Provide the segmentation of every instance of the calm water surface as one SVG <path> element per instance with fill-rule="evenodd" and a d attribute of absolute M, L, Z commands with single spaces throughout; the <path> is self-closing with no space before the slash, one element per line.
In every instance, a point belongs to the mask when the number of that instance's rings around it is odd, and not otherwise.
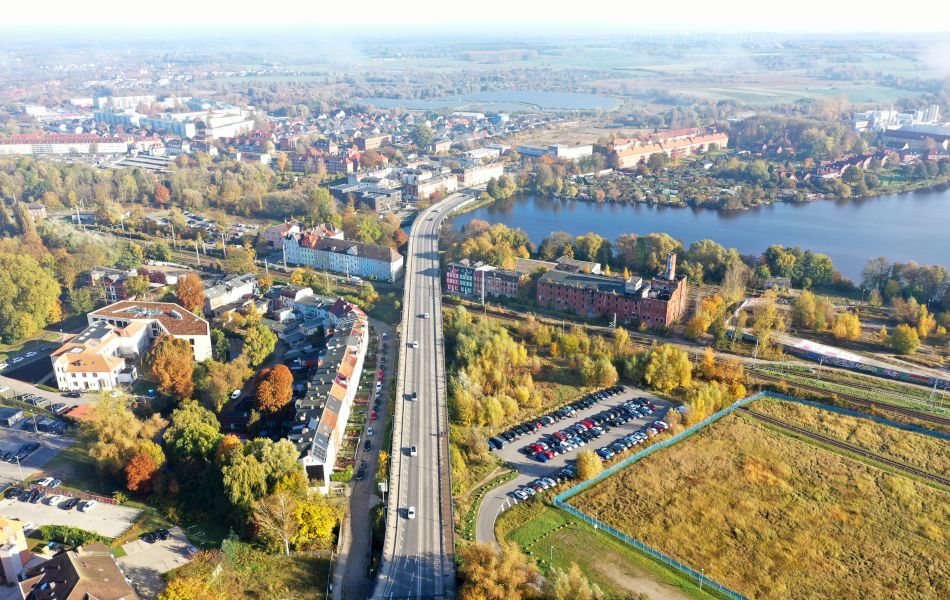
<path fill-rule="evenodd" d="M 941 264 L 950 268 L 950 193 L 948 189 L 846 201 L 820 201 L 804 204 L 777 203 L 743 212 L 731 213 L 707 209 L 661 207 L 639 204 L 629 205 L 557 200 L 527 195 L 493 204 L 455 218 L 455 226 L 460 227 L 474 219 L 520 227 L 537 243 L 554 231 L 564 231 L 576 235 L 593 231 L 614 241 L 622 233 L 666 232 L 686 244 L 708 238 L 746 254 L 759 254 L 770 245 L 798 246 L 828 254 L 842 274 L 858 282 L 866 261 L 877 256 L 886 256 L 893 261 Z"/>

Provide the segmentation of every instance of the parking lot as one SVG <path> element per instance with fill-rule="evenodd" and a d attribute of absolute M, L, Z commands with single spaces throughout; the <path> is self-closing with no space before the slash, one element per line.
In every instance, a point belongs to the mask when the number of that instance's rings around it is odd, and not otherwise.
<path fill-rule="evenodd" d="M 0 484 L 11 482 L 19 482 L 25 478 L 29 478 L 31 474 L 41 468 L 64 449 L 73 443 L 73 438 L 51 434 L 36 433 L 19 429 L 19 422 L 12 428 L 0 427 L 0 451 L 15 451 L 25 443 L 35 442 L 40 444 L 40 448 L 21 461 L 19 465 L 15 462 L 0 461 Z"/>
<path fill-rule="evenodd" d="M 155 598 L 164 586 L 161 575 L 188 562 L 191 555 L 189 551 L 191 545 L 181 528 L 176 527 L 169 530 L 169 538 L 165 540 L 158 539 L 151 543 L 141 538 L 125 544 L 122 548 L 127 553 L 117 561 L 125 575 L 142 598 Z"/>
<path fill-rule="evenodd" d="M 651 393 L 627 386 L 623 391 L 599 400 L 589 407 L 578 410 L 572 416 L 561 419 L 505 444 L 503 448 L 495 451 L 500 459 L 518 469 L 518 474 L 514 479 L 491 491 L 483 498 L 476 527 L 476 539 L 481 542 L 494 542 L 494 523 L 500 513 L 519 501 L 512 493 L 539 478 L 553 477 L 565 467 L 574 465 L 578 452 L 588 449 L 595 451 L 629 435 L 648 429 L 655 421 L 663 420 L 671 406 L 670 402 Z M 519 452 L 523 447 L 555 432 L 561 431 L 608 409 L 618 407 L 628 400 L 644 399 L 657 407 L 650 415 L 631 418 L 625 423 L 610 428 L 601 435 L 570 451 L 556 455 L 544 462 L 540 462 L 530 455 Z M 633 447 L 630 452 L 635 451 L 637 447 Z"/>
<path fill-rule="evenodd" d="M 100 502 L 87 512 L 80 512 L 75 508 L 68 510 L 61 508 L 64 501 L 55 506 L 46 504 L 47 498 L 34 504 L 14 498 L 10 499 L 2 498 L 0 502 L 0 514 L 26 522 L 32 522 L 35 528 L 45 525 L 66 525 L 96 532 L 104 536 L 112 538 L 118 537 L 128 529 L 135 517 L 139 514 L 139 510 Z"/>

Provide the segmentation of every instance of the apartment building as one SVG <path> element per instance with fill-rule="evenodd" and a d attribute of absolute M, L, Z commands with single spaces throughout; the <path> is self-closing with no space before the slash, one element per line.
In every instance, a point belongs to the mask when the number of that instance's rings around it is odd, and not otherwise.
<path fill-rule="evenodd" d="M 486 183 L 490 180 L 500 178 L 504 173 L 504 165 L 500 163 L 489 164 L 466 167 L 460 170 L 458 174 L 459 185 L 462 187 L 471 187 L 481 185 Z"/>
<path fill-rule="evenodd" d="M 111 155 L 127 153 L 133 141 L 132 136 L 101 136 L 94 134 L 48 134 L 44 135 L 24 134 L 19 134 L 0 139 L 0 155 L 47 155 L 88 154 Z"/>
<path fill-rule="evenodd" d="M 330 310 L 334 317 L 334 325 L 328 332 L 326 352 L 312 377 L 305 397 L 295 402 L 296 411 L 289 438 L 296 446 L 301 454 L 300 462 L 313 486 L 325 491 L 329 488 L 330 478 L 343 438 L 344 431 L 356 394 L 368 344 L 368 320 L 365 313 L 357 307 L 339 299 Z"/>
<path fill-rule="evenodd" d="M 60 390 L 112 390 L 123 384 L 131 384 L 139 377 L 135 366 L 127 364 L 126 359 L 134 361 L 143 355 L 149 347 L 147 327 L 144 323 L 134 322 L 122 328 L 97 320 L 69 340 L 50 355 L 57 386 Z"/>
<path fill-rule="evenodd" d="M 676 274 L 676 255 L 672 253 L 667 258 L 667 265 L 664 273 L 647 282 L 636 276 L 626 279 L 583 272 L 572 272 L 555 269 L 544 273 L 538 281 L 537 302 L 545 308 L 571 313 L 588 318 L 614 318 L 623 323 L 642 322 L 652 327 L 666 327 L 679 320 L 685 312 L 687 295 L 687 277 Z"/>
<path fill-rule="evenodd" d="M 391 142 L 391 135 L 376 135 L 378 136 L 358 137 L 355 140 L 356 146 L 362 151 L 379 149 L 382 146 Z"/>
<path fill-rule="evenodd" d="M 618 140 L 614 142 L 611 156 L 617 168 L 621 169 L 634 167 L 638 164 L 647 162 L 653 154 L 665 154 L 672 158 L 679 158 L 708 151 L 714 145 L 721 147 L 727 147 L 729 140 L 728 135 L 724 133 L 704 133 L 694 130 L 679 130 L 631 140 Z"/>
<path fill-rule="evenodd" d="M 512 298 L 517 297 L 522 285 L 526 282 L 528 274 L 517 270 L 501 269 L 479 262 L 473 263 L 467 259 L 448 264 L 445 271 L 445 287 L 447 292 L 475 298 L 488 297 L 505 297 Z"/>
<path fill-rule="evenodd" d="M 404 257 L 389 247 L 342 240 L 342 234 L 338 237 L 324 237 L 311 231 L 306 231 L 299 234 L 286 236 L 283 243 L 284 260 L 289 265 L 298 265 L 347 275 L 392 282 L 401 277 L 404 265 Z"/>

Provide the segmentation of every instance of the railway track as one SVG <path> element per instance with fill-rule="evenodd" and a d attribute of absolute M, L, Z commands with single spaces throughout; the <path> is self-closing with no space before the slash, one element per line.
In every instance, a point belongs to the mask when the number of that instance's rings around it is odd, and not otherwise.
<path fill-rule="evenodd" d="M 932 473 L 877 454 L 834 438 L 823 435 L 758 412 L 742 406 L 739 410 L 755 418 L 820 442 L 834 446 L 865 457 L 897 469 L 940 484 L 950 488 L 950 479 Z"/>
<path fill-rule="evenodd" d="M 868 391 L 891 396 L 897 399 L 919 402 L 927 402 L 944 409 L 950 408 L 950 404 L 947 397 L 941 393 L 935 397 L 933 401 L 929 401 L 919 397 L 915 397 L 892 390 L 872 386 L 874 385 L 839 381 L 829 377 L 825 379 L 826 383 Z M 756 375 L 769 371 L 783 371 L 782 366 L 777 365 L 773 366 L 747 366 L 747 371 L 754 371 Z M 791 371 L 783 373 L 795 377 L 807 377 L 806 373 Z M 831 370 L 824 370 L 819 372 L 822 375 L 834 374 L 837 371 Z M 791 384 L 794 382 L 787 382 Z"/>
<path fill-rule="evenodd" d="M 824 396 L 833 395 L 852 403 L 910 417 L 919 420 L 938 424 L 950 428 L 950 418 L 908 408 L 897 406 L 883 402 L 866 399 L 844 393 L 832 392 L 822 388 L 803 383 L 793 382 L 786 382 L 780 378 L 759 373 L 755 373 L 752 377 L 760 380 L 772 382 L 780 382 L 786 385 L 814 392 Z"/>

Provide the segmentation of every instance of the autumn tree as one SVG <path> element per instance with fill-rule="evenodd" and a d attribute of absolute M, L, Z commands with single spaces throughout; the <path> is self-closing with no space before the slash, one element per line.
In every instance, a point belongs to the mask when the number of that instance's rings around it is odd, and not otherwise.
<path fill-rule="evenodd" d="M 170 396 L 179 400 L 191 397 L 194 390 L 193 376 L 194 366 L 192 349 L 188 341 L 163 334 L 155 342 L 145 357 L 145 363 L 152 375 L 158 382 L 157 388 L 160 393 Z"/>
<path fill-rule="evenodd" d="M 135 275 L 127 278 L 124 283 L 125 292 L 130 297 L 142 298 L 144 296 L 150 291 L 150 282 L 148 277 Z"/>
<path fill-rule="evenodd" d="M 598 455 L 591 450 L 587 449 L 580 452 L 577 457 L 577 475 L 579 480 L 584 481 L 590 480 L 599 475 L 603 470 L 603 462 Z"/>
<path fill-rule="evenodd" d="M 833 337 L 840 340 L 842 339 L 852 341 L 857 340 L 861 332 L 861 325 L 858 315 L 847 312 L 837 316 L 831 331 Z"/>
<path fill-rule="evenodd" d="M 784 331 L 785 327 L 784 319 L 777 303 L 777 294 L 772 290 L 768 290 L 753 307 L 753 330 L 759 345 L 760 351 L 767 353 L 772 346 L 775 334 Z"/>
<path fill-rule="evenodd" d="M 157 412 L 147 420 L 140 419 L 127 408 L 125 398 L 106 395 L 99 397 L 86 418 L 80 422 L 80 438 L 88 444 L 88 453 L 95 463 L 97 470 L 111 476 L 119 476 L 135 456 L 144 454 L 149 456 L 156 469 L 166 462 L 162 447 L 153 440 L 166 423 Z"/>
<path fill-rule="evenodd" d="M 3 342 L 12 342 L 28 338 L 47 325 L 60 319 L 62 311 L 59 299 L 61 289 L 53 274 L 28 255 L 2 252 L 0 256 L 0 336 Z"/>
<path fill-rule="evenodd" d="M 597 585 L 589 581 L 576 563 L 572 563 L 568 571 L 555 568 L 545 579 L 542 590 L 545 600 L 603 600 L 606 596 Z"/>
<path fill-rule="evenodd" d="M 535 597 L 539 575 L 534 565 L 530 564 L 519 548 L 513 544 L 506 544 L 500 547 L 490 544 L 475 543 L 459 548 L 459 573 L 462 583 L 459 593 L 460 600 L 524 600 Z"/>
<path fill-rule="evenodd" d="M 920 345 L 920 340 L 916 329 L 906 324 L 900 324 L 891 331 L 888 337 L 888 342 L 891 348 L 897 353 L 906 355 L 914 353 Z"/>
<path fill-rule="evenodd" d="M 265 543 L 277 545 L 282 548 L 285 555 L 290 555 L 290 542 L 298 532 L 299 526 L 297 518 L 299 500 L 287 492 L 277 492 L 254 502 L 252 514 L 258 537 L 262 539 Z"/>
<path fill-rule="evenodd" d="M 229 274 L 234 274 L 257 273 L 257 267 L 255 262 L 256 258 L 256 254 L 253 248 L 228 248 L 227 255 L 222 265 L 225 272 Z"/>
<path fill-rule="evenodd" d="M 124 470 L 128 490 L 134 492 L 147 492 L 151 490 L 152 480 L 158 468 L 151 454 L 143 451 L 138 451 L 129 461 Z"/>
<path fill-rule="evenodd" d="M 275 412 L 281 409 L 290 401 L 292 394 L 293 377 L 289 369 L 282 363 L 272 368 L 262 370 L 258 376 L 258 384 L 255 399 L 258 410 L 265 412 Z"/>
<path fill-rule="evenodd" d="M 653 349 L 649 354 L 643 379 L 656 390 L 668 392 L 678 387 L 689 387 L 691 381 L 692 367 L 687 352 L 671 344 L 663 344 Z"/>
<path fill-rule="evenodd" d="M 333 543 L 333 532 L 342 517 L 342 511 L 340 507 L 331 504 L 320 497 L 312 497 L 298 503 L 294 518 L 297 526 L 296 531 L 291 540 L 295 548 L 300 549 L 315 547 L 326 547 Z"/>
<path fill-rule="evenodd" d="M 247 359 L 250 366 L 255 367 L 263 363 L 274 350 L 277 342 L 277 336 L 271 330 L 260 322 L 249 329 L 245 338 L 244 343 L 243 354 Z"/>
<path fill-rule="evenodd" d="M 193 273 L 188 273 L 178 280 L 176 288 L 176 296 L 178 303 L 186 309 L 196 314 L 201 314 L 206 298 L 203 284 L 199 276 Z"/>
<path fill-rule="evenodd" d="M 242 389 L 246 381 L 253 375 L 253 371 L 249 368 L 246 356 L 240 356 L 235 360 L 227 362 L 207 361 L 200 367 L 201 374 L 195 377 L 198 395 L 203 404 L 217 413 L 221 410 L 233 391 Z"/>

